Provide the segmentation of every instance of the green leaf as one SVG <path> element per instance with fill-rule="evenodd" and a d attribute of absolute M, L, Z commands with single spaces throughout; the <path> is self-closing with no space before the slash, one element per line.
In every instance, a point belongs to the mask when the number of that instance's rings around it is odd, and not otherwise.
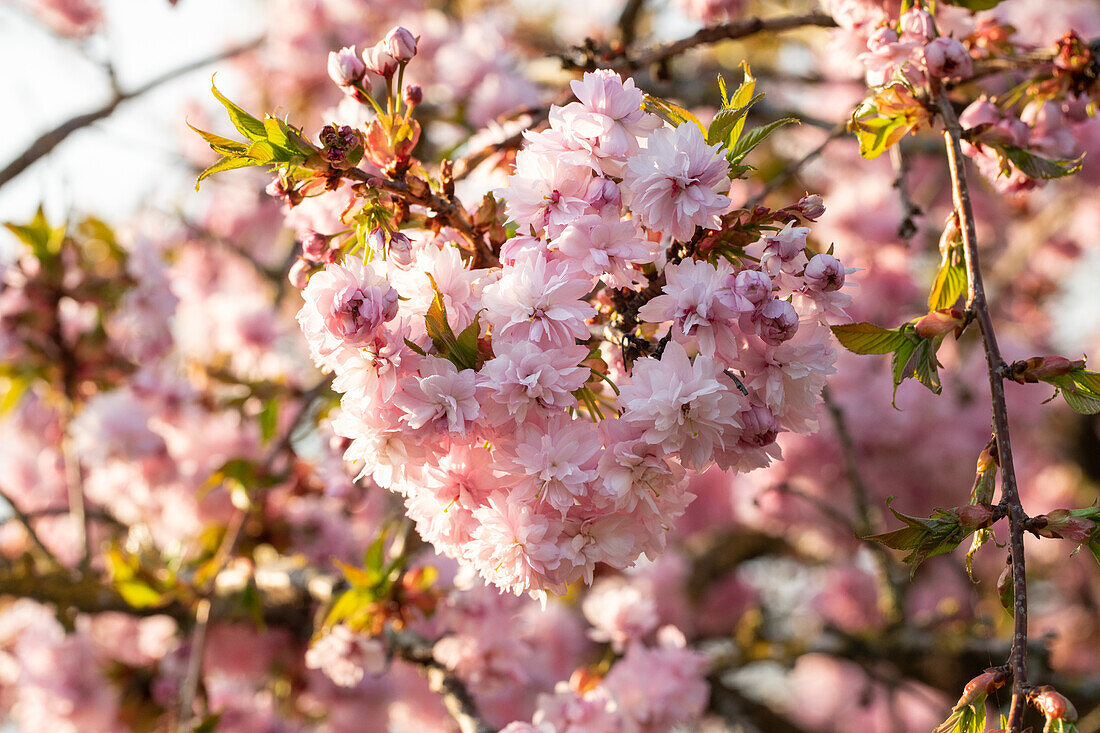
<path fill-rule="evenodd" d="M 980 11 L 992 9 L 1002 2 L 1002 0 L 943 0 L 946 4 L 965 8 L 974 11 Z"/>
<path fill-rule="evenodd" d="M 21 375 L 12 375 L 10 376 L 0 376 L 0 416 L 5 415 L 17 406 L 20 400 L 34 381 L 33 377 Z"/>
<path fill-rule="evenodd" d="M 706 134 L 706 141 L 709 146 L 719 143 L 726 143 L 735 127 L 738 123 L 743 121 L 751 107 L 765 96 L 761 93 L 750 99 L 745 105 L 735 108 L 728 108 L 720 110 L 714 117 Z"/>
<path fill-rule="evenodd" d="M 265 444 L 269 443 L 274 436 L 277 428 L 279 411 L 279 403 L 277 399 L 272 398 L 267 400 L 259 416 L 262 442 Z"/>
<path fill-rule="evenodd" d="M 480 332 L 479 320 L 476 316 L 474 322 L 464 330 L 460 336 L 455 335 L 449 323 L 444 298 L 433 277 L 429 274 L 429 279 L 435 292 L 433 300 L 425 316 L 426 331 L 441 356 L 451 361 L 459 369 L 475 369 L 478 365 L 478 336 Z"/>
<path fill-rule="evenodd" d="M 212 80 L 212 93 L 225 108 L 233 125 L 244 136 L 252 140 L 263 140 L 268 137 L 264 123 L 250 114 L 221 94 Z"/>
<path fill-rule="evenodd" d="M 911 565 L 911 576 L 922 562 L 928 558 L 947 553 L 955 549 L 963 539 L 974 531 L 962 526 L 955 511 L 935 510 L 931 516 L 925 518 L 906 515 L 890 507 L 890 511 L 906 525 L 899 529 L 880 534 L 863 537 L 863 539 L 878 542 L 893 549 L 910 551 L 903 559 L 904 563 Z"/>
<path fill-rule="evenodd" d="M 5 223 L 4 227 L 21 241 L 29 247 L 36 258 L 42 260 L 51 255 L 57 254 L 60 250 L 66 234 L 67 228 L 64 224 L 58 227 L 51 226 L 47 220 L 42 206 L 40 205 L 31 221 L 26 224 Z"/>
<path fill-rule="evenodd" d="M 1100 373 L 1090 371 L 1080 366 L 1067 374 L 1043 378 L 1044 381 L 1058 387 L 1065 401 L 1072 409 L 1081 414 L 1095 414 L 1100 413 Z"/>
<path fill-rule="evenodd" d="M 717 74 L 719 90 L 722 100 L 722 108 L 724 109 L 728 107 L 729 97 L 728 99 L 727 87 L 724 78 L 721 74 Z"/>
<path fill-rule="evenodd" d="M 283 150 L 292 155 L 307 157 L 315 151 L 301 138 L 300 132 L 279 118 L 269 115 L 263 120 L 268 142 L 277 148 Z"/>
<path fill-rule="evenodd" d="M 232 140 L 216 134 L 198 129 L 187 122 L 188 127 L 201 136 L 210 146 L 215 152 L 228 157 L 245 154 L 248 148 L 248 144 L 243 142 Z"/>
<path fill-rule="evenodd" d="M 957 255 L 956 247 L 952 247 L 942 263 L 930 293 L 928 302 L 930 311 L 942 310 L 953 307 L 968 290 L 968 275 L 965 265 Z"/>
<path fill-rule="evenodd" d="M 1009 145 L 992 146 L 1001 151 L 1008 160 L 1019 170 L 1030 178 L 1049 179 L 1064 177 L 1078 172 L 1082 168 L 1084 156 L 1069 160 L 1048 158 L 1034 153 L 1025 149 Z"/>
<path fill-rule="evenodd" d="M 986 528 L 976 530 L 971 546 L 967 552 L 965 561 L 968 575 L 973 582 L 974 580 L 972 565 L 972 558 L 980 548 L 990 540 L 995 540 L 995 536 L 992 530 Z"/>
<path fill-rule="evenodd" d="M 163 602 L 162 594 L 141 580 L 129 580 L 116 583 L 116 588 L 120 595 L 127 604 L 136 609 L 155 607 Z"/>
<path fill-rule="evenodd" d="M 664 119 L 674 126 L 678 126 L 685 122 L 692 122 L 698 127 L 705 137 L 707 133 L 706 129 L 694 114 L 682 107 L 661 98 L 645 94 L 644 109 L 649 112 L 657 115 Z"/>
<path fill-rule="evenodd" d="M 877 157 L 902 138 L 912 127 L 904 117 L 896 117 L 892 118 L 879 116 L 876 108 L 873 112 L 852 121 L 849 128 L 856 134 L 859 144 L 859 151 L 861 156 L 868 159 L 872 159 Z"/>
<path fill-rule="evenodd" d="M 908 343 L 909 339 L 897 329 L 889 329 L 867 322 L 853 323 L 830 327 L 840 343 L 851 352 L 864 355 L 891 353 Z"/>
<path fill-rule="evenodd" d="M 237 158 L 223 158 L 200 173 L 196 181 L 195 190 L 198 191 L 203 180 L 213 174 L 224 171 L 252 166 L 256 164 L 248 158 L 243 157 Z"/>
<path fill-rule="evenodd" d="M 727 154 L 727 159 L 733 164 L 739 163 L 743 159 L 774 132 L 778 129 L 789 124 L 801 124 L 800 120 L 792 117 L 785 117 L 759 127 L 752 128 L 734 143 Z"/>

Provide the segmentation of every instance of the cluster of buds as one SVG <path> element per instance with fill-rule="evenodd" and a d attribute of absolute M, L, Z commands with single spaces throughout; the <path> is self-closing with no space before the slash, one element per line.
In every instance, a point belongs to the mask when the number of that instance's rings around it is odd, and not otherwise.
<path fill-rule="evenodd" d="M 331 79 L 347 94 L 362 102 L 366 102 L 365 96 L 370 94 L 372 85 L 367 72 L 380 76 L 389 84 L 396 72 L 416 55 L 419 38 L 403 27 L 395 27 L 389 31 L 384 39 L 373 46 L 364 50 L 361 57 L 353 46 L 330 52 L 328 60 L 328 72 Z"/>

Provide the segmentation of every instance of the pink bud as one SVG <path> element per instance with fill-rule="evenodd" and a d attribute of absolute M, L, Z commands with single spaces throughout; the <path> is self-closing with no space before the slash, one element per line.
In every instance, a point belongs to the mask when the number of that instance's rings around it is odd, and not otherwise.
<path fill-rule="evenodd" d="M 994 511 L 992 507 L 987 505 L 978 504 L 959 507 L 956 511 L 960 524 L 964 527 L 973 529 L 988 527 L 992 522 Z"/>
<path fill-rule="evenodd" d="M 403 270 L 408 270 L 414 263 L 413 244 L 410 238 L 406 235 L 400 232 L 396 232 L 390 238 L 386 251 L 386 258 L 388 262 Z"/>
<path fill-rule="evenodd" d="M 362 56 L 366 69 L 387 79 L 391 78 L 398 66 L 398 62 L 389 52 L 387 44 L 383 40 L 369 49 L 364 50 Z"/>
<path fill-rule="evenodd" d="M 765 273 L 755 270 L 745 270 L 737 274 L 733 287 L 735 293 L 744 298 L 757 307 L 771 296 L 772 288 L 772 281 Z"/>
<path fill-rule="evenodd" d="M 738 417 L 742 423 L 743 428 L 740 440 L 742 444 L 751 447 L 763 447 L 774 443 L 780 430 L 779 421 L 772 411 L 764 406 L 754 405 L 740 412 Z"/>
<path fill-rule="evenodd" d="M 758 313 L 758 333 L 763 340 L 772 345 L 777 345 L 793 337 L 798 329 L 798 314 L 792 304 L 786 301 L 776 299 L 767 303 Z"/>
<path fill-rule="evenodd" d="M 366 71 L 366 66 L 358 56 L 354 47 L 343 47 L 340 51 L 330 52 L 328 58 L 328 72 L 331 79 L 339 86 L 346 87 L 354 85 L 362 79 Z"/>
<path fill-rule="evenodd" d="M 973 70 L 972 60 L 965 46 L 956 39 L 941 36 L 926 44 L 923 49 L 924 65 L 928 73 L 932 76 L 940 78 L 964 78 L 970 76 Z"/>
<path fill-rule="evenodd" d="M 805 270 L 804 278 L 808 286 L 815 291 L 830 292 L 838 290 L 844 285 L 846 273 L 843 265 L 836 257 L 822 252 L 812 257 Z"/>
<path fill-rule="evenodd" d="M 418 85 L 406 85 L 403 95 L 404 101 L 408 107 L 413 108 L 419 105 L 423 99 L 423 89 Z"/>
<path fill-rule="evenodd" d="M 889 45 L 897 43 L 899 39 L 897 33 L 892 29 L 887 26 L 883 26 L 878 29 L 868 38 L 867 45 L 868 49 L 873 52 L 884 48 Z"/>
<path fill-rule="evenodd" d="M 1078 720 L 1078 714 L 1072 703 L 1064 696 L 1059 693 L 1051 685 L 1045 685 L 1031 689 L 1027 696 L 1033 705 L 1041 711 L 1048 721 L 1057 720 L 1072 722 Z"/>
<path fill-rule="evenodd" d="M 915 330 L 920 337 L 928 339 L 946 334 L 954 330 L 961 325 L 964 319 L 961 313 L 955 309 L 948 309 L 934 310 L 918 320 L 915 325 Z"/>
<path fill-rule="evenodd" d="M 1045 526 L 1036 530 L 1040 536 L 1051 538 L 1064 539 L 1081 544 L 1089 542 L 1097 526 L 1093 521 L 1087 518 L 1074 516 L 1068 510 L 1059 509 L 1049 512 L 1045 517 L 1047 521 Z"/>
<path fill-rule="evenodd" d="M 1002 669 L 990 668 L 966 684 L 963 694 L 952 709 L 957 711 L 973 703 L 980 701 L 1004 685 L 1007 680 L 1007 673 Z"/>
<path fill-rule="evenodd" d="M 807 219 L 813 221 L 819 218 L 825 213 L 825 209 L 822 197 L 817 194 L 808 194 L 798 201 L 797 207 L 800 213 Z"/>
<path fill-rule="evenodd" d="M 587 187 L 584 198 L 596 210 L 601 211 L 605 208 L 610 207 L 617 210 L 621 205 L 621 192 L 619 186 L 614 180 L 604 177 L 594 177 Z"/>
<path fill-rule="evenodd" d="M 917 42 L 922 44 L 928 42 L 934 34 L 934 25 L 931 15 L 925 10 L 918 8 L 912 8 L 900 17 L 901 40 Z"/>
<path fill-rule="evenodd" d="M 384 41 L 390 56 L 399 62 L 405 62 L 414 57 L 417 51 L 417 43 L 420 37 L 414 37 L 411 32 L 403 27 L 398 26 L 390 30 L 387 34 Z"/>
<path fill-rule="evenodd" d="M 329 238 L 314 231 L 309 231 L 302 239 L 301 243 L 302 249 L 302 256 L 307 260 L 314 263 L 324 261 L 330 249 Z"/>
<path fill-rule="evenodd" d="M 311 263 L 302 258 L 298 258 L 289 270 L 288 279 L 292 286 L 298 289 L 305 288 L 308 283 L 309 278 L 312 267 Z"/>

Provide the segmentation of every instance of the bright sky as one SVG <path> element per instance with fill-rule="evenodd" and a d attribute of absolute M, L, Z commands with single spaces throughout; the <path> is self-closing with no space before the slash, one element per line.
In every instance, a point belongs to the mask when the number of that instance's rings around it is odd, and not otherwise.
<path fill-rule="evenodd" d="M 94 110 L 110 98 L 109 85 L 97 59 L 110 57 L 125 91 L 167 71 L 263 34 L 263 0 L 183 0 L 174 8 L 165 0 L 103 0 L 107 18 L 105 41 L 86 43 L 57 39 L 12 0 L 0 0 L 0 98 L 6 100 L 0 122 L 0 168 L 22 152 L 37 136 L 77 114 Z M 182 77 L 120 107 L 110 117 L 71 135 L 60 147 L 0 189 L 0 221 L 26 220 L 43 201 L 49 215 L 59 217 L 72 210 L 90 212 L 117 221 L 143 206 L 176 203 L 193 184 L 193 176 L 177 155 L 187 100 L 208 101 L 210 74 L 219 71 L 219 86 L 231 93 L 238 82 L 226 62 L 220 62 Z"/>

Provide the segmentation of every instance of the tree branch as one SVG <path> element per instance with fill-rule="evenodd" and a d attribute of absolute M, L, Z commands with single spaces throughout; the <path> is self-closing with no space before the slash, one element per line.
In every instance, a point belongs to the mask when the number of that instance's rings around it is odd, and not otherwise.
<path fill-rule="evenodd" d="M 258 38 L 249 42 L 191 62 L 169 71 L 128 92 L 115 92 L 109 101 L 99 108 L 76 116 L 62 123 L 48 132 L 42 134 L 0 172 L 0 188 L 5 185 L 41 158 L 47 155 L 73 133 L 111 115 L 120 104 L 140 96 L 174 79 L 208 65 L 240 54 L 256 48 L 264 39 Z"/>
<path fill-rule="evenodd" d="M 387 634 L 393 654 L 421 669 L 427 674 L 430 688 L 440 695 L 446 708 L 458 725 L 461 733 L 494 733 L 494 729 L 481 716 L 471 694 L 463 682 L 448 669 L 434 658 L 429 641 L 409 631 L 395 631 L 388 629 Z"/>
<path fill-rule="evenodd" d="M 680 40 L 656 47 L 629 61 L 629 65 L 634 68 L 647 66 L 665 61 L 696 47 L 750 36 L 762 32 L 778 32 L 808 27 L 837 28 L 835 20 L 827 14 L 816 12 L 807 14 L 762 18 L 756 17 L 703 28 L 691 36 Z"/>
<path fill-rule="evenodd" d="M 962 130 L 946 91 L 941 89 L 939 95 L 939 109 L 945 125 L 944 136 L 951 177 L 954 206 L 962 224 L 962 237 L 968 277 L 968 295 L 967 312 L 976 319 L 980 328 L 986 356 L 993 411 L 993 426 L 1001 471 L 1001 494 L 1009 508 L 1010 552 L 1013 582 L 1013 606 L 1014 630 L 1008 662 L 1013 676 L 1013 691 L 1009 722 L 1009 733 L 1021 733 L 1026 706 L 1028 675 L 1026 661 L 1027 633 L 1027 598 L 1023 534 L 1026 517 L 1018 493 L 1014 468 L 1004 387 L 1005 363 L 999 350 L 981 276 L 974 217 L 963 167 L 960 141 Z"/>

